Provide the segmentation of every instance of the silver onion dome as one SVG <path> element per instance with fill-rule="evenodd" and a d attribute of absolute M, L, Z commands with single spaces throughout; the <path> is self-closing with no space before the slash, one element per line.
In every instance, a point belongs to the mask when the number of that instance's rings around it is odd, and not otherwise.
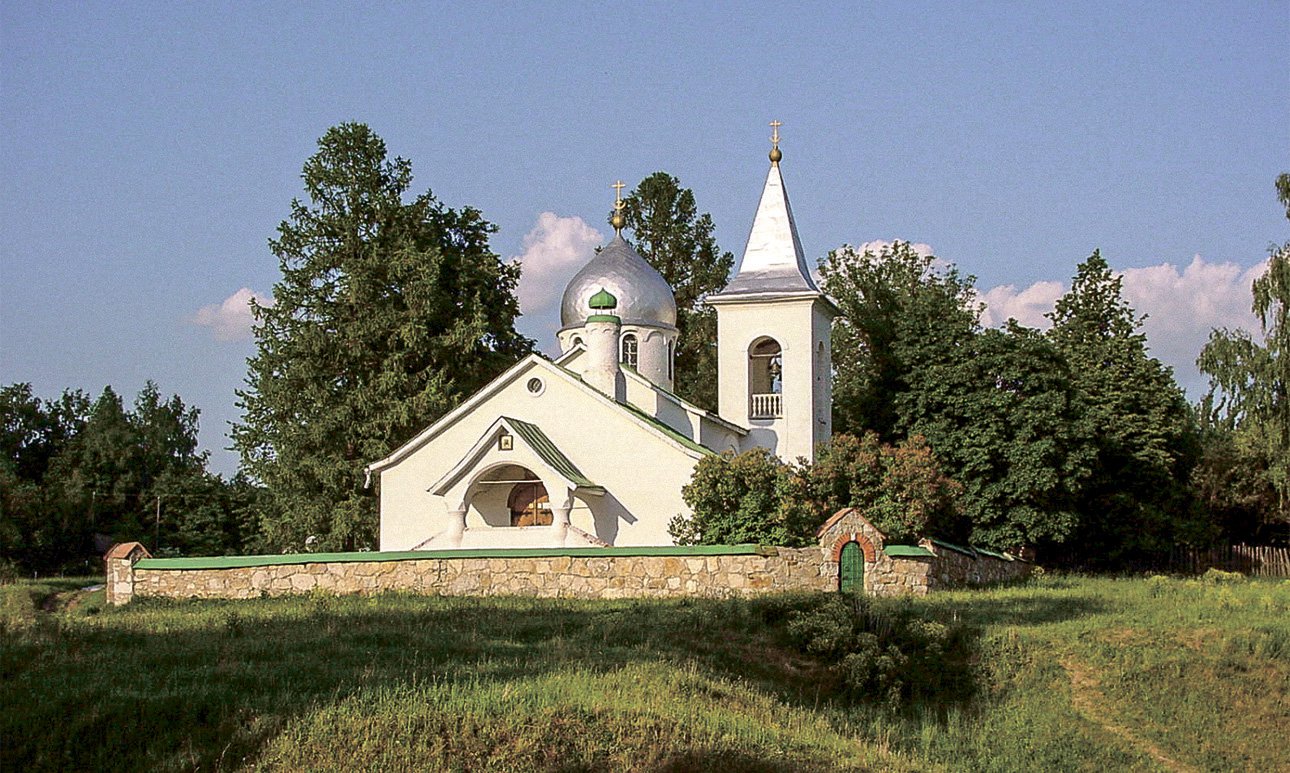
<path fill-rule="evenodd" d="M 589 305 L 590 298 L 603 289 L 615 296 L 618 302 L 614 313 L 621 318 L 623 324 L 676 327 L 676 305 L 672 289 L 660 273 L 641 257 L 621 236 L 617 235 L 573 277 L 564 291 L 561 307 L 561 323 L 563 328 L 582 326 L 589 315 L 595 313 Z"/>

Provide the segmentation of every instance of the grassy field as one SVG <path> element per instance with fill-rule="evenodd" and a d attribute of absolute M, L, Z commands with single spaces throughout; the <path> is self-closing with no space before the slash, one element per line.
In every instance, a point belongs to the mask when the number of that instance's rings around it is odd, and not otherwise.
<path fill-rule="evenodd" d="M 584 601 L 415 597 L 310 597 L 246 602 L 139 602 L 122 609 L 104 609 L 101 594 L 81 594 L 78 580 L 0 586 L 0 769 L 277 770 L 671 770 L 827 771 L 842 770 L 1290 770 L 1290 582 L 1052 577 L 1017 587 L 857 605 L 828 594 L 750 600 Z M 937 631 L 923 652 L 866 646 L 898 630 Z M 899 700 L 890 680 L 855 680 L 856 668 L 904 678 Z M 850 609 L 856 629 L 828 625 L 839 609 Z"/>

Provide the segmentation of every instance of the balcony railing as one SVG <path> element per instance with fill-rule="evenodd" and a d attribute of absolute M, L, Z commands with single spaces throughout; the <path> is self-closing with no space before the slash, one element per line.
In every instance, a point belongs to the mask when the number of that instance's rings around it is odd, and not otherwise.
<path fill-rule="evenodd" d="M 782 395 L 778 393 L 768 393 L 764 394 L 751 394 L 750 419 L 770 419 L 782 417 Z"/>

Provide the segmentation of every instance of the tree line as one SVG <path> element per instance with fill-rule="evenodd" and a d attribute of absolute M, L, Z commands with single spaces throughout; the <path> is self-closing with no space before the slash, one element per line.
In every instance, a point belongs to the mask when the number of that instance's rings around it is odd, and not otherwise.
<path fill-rule="evenodd" d="M 227 480 L 206 470 L 207 453 L 197 451 L 198 410 L 185 405 L 178 395 L 164 399 L 155 384 L 148 382 L 130 406 L 109 386 L 94 400 L 80 390 L 65 390 L 59 397 L 47 400 L 34 395 L 30 384 L 20 383 L 0 388 L 0 449 L 0 574 L 99 571 L 92 559 L 115 541 L 142 540 L 158 555 L 211 555 L 257 551 L 263 546 L 259 523 L 263 490 L 241 474 Z"/>
<path fill-rule="evenodd" d="M 1168 368 L 1150 355 L 1139 315 L 1122 298 L 1120 281 L 1098 251 L 1081 263 L 1043 332 L 1013 322 L 984 329 L 972 277 L 899 241 L 874 253 L 841 247 L 820 262 L 824 289 L 843 309 L 833 331 L 835 439 L 812 464 L 783 464 L 770 455 L 718 456 L 701 463 L 687 492 L 697 518 L 674 526 L 679 541 L 802 541 L 831 507 L 860 505 L 894 535 L 930 534 L 998 548 L 1039 548 L 1049 560 L 1116 565 L 1181 542 L 1286 539 L 1290 485 L 1286 307 L 1290 292 L 1290 243 L 1272 249 L 1268 272 L 1255 283 L 1253 308 L 1263 323 L 1262 343 L 1244 331 L 1215 331 L 1198 362 L 1213 386 L 1198 406 L 1189 405 Z M 375 494 L 364 485 L 363 471 L 535 348 L 517 331 L 519 266 L 501 259 L 488 244 L 495 227 L 473 208 L 450 209 L 428 191 L 413 195 L 411 162 L 388 156 L 384 142 L 363 123 L 330 128 L 303 169 L 304 192 L 269 243 L 282 271 L 270 304 L 253 304 L 256 344 L 231 437 L 243 464 L 231 481 L 210 474 L 196 444 L 197 411 L 147 385 L 129 410 L 110 388 L 94 401 L 76 390 L 46 402 L 21 383 L 3 389 L 4 454 L 0 461 L 0 559 L 23 570 L 46 571 L 84 560 L 96 533 L 186 555 L 264 551 L 375 549 L 378 524 Z M 661 171 L 646 178 L 624 200 L 627 236 L 676 291 L 678 311 L 677 394 L 709 410 L 716 404 L 716 325 L 702 298 L 724 286 L 734 258 L 716 244 L 713 222 L 676 178 Z M 1290 218 L 1290 175 L 1280 176 L 1277 190 Z"/>

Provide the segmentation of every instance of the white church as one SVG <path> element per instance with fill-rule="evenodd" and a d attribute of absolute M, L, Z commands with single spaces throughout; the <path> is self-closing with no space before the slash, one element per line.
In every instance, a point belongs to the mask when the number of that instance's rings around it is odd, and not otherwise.
<path fill-rule="evenodd" d="M 369 478 L 379 477 L 381 551 L 522 547 L 652 546 L 673 544 L 667 525 L 675 515 L 690 513 L 680 494 L 698 461 L 707 454 L 766 447 L 785 460 L 814 457 L 814 446 L 831 437 L 830 327 L 838 309 L 816 286 L 806 264 L 779 167 L 781 158 L 776 131 L 770 168 L 745 250 L 734 277 L 721 292 L 706 299 L 718 318 L 719 416 L 673 395 L 677 307 L 669 284 L 618 234 L 574 276 L 563 293 L 557 359 L 531 354 L 385 458 L 367 466 Z M 612 223 L 619 232 L 624 221 L 617 213 Z"/>

